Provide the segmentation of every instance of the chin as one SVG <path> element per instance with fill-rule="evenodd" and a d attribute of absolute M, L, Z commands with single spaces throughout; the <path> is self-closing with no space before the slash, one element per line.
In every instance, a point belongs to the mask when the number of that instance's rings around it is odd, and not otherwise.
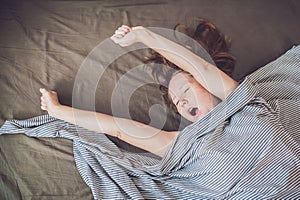
<path fill-rule="evenodd" d="M 199 117 L 194 118 L 192 122 L 195 122 L 202 118 L 202 116 L 197 116 Z"/>
<path fill-rule="evenodd" d="M 187 120 L 194 123 L 195 122 L 199 120 L 201 118 L 197 118 L 187 119 L 186 117 Z"/>

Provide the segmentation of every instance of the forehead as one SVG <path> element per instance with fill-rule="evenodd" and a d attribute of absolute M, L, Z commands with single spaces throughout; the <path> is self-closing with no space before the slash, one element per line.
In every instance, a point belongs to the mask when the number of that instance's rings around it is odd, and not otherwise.
<path fill-rule="evenodd" d="M 178 91 L 185 85 L 191 82 L 192 77 L 189 74 L 180 72 L 173 76 L 171 80 L 170 79 L 169 88 L 169 93 L 172 95 L 177 93 L 177 91 Z"/>

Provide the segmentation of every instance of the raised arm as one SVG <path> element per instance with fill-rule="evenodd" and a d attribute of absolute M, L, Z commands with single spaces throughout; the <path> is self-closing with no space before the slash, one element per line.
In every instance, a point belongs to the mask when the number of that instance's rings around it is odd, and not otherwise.
<path fill-rule="evenodd" d="M 41 99 L 41 108 L 48 111 L 49 115 L 54 117 L 79 126 L 95 132 L 104 133 L 118 138 L 124 141 L 140 148 L 146 150 L 155 154 L 162 157 L 171 144 L 174 140 L 179 132 L 169 132 L 158 129 L 132 120 L 114 117 L 101 113 L 82 110 L 63 105 L 59 103 L 56 92 L 43 89 L 39 89 L 42 94 Z"/>
<path fill-rule="evenodd" d="M 223 100 L 238 86 L 238 83 L 226 74 L 220 70 L 214 65 L 210 64 L 200 57 L 184 47 L 178 44 L 143 27 L 135 27 L 131 28 L 124 25 L 119 28 L 111 38 L 114 42 L 122 46 L 127 46 L 132 44 L 136 42 L 141 42 L 153 49 L 159 53 L 167 59 L 172 62 L 183 70 L 188 72 L 204 87 L 212 94 Z"/>

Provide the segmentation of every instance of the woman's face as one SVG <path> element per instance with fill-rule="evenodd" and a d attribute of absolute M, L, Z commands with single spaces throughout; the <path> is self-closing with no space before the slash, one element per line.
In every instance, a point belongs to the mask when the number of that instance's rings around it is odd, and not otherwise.
<path fill-rule="evenodd" d="M 201 85 L 190 75 L 184 72 L 180 72 L 172 77 L 169 84 L 169 95 L 172 100 L 178 111 L 183 117 L 192 122 L 195 122 L 201 118 L 205 115 L 214 107 L 218 104 L 218 99 L 212 95 Z"/>

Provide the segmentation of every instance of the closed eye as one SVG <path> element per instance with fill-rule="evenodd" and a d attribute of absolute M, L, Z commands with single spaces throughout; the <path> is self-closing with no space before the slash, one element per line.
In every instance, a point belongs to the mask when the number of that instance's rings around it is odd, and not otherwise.
<path fill-rule="evenodd" d="M 191 87 L 189 87 L 185 89 L 183 93 L 183 94 L 187 92 L 190 88 Z M 175 106 L 178 106 L 179 103 L 179 99 L 175 104 Z"/>
<path fill-rule="evenodd" d="M 185 93 L 191 88 L 189 87 L 186 89 L 185 89 L 183 93 Z"/>

